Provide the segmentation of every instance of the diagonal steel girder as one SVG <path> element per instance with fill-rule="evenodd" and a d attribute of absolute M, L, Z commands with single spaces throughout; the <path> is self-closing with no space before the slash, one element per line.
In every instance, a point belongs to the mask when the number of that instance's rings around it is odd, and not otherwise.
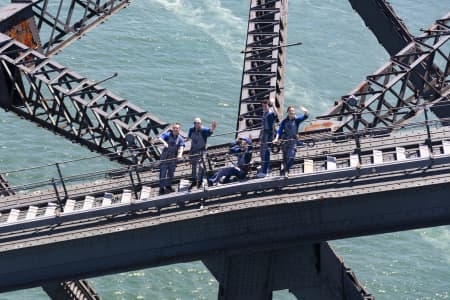
<path fill-rule="evenodd" d="M 441 107 L 450 105 L 448 97 L 445 96 L 449 88 L 450 52 L 450 13 L 443 18 L 438 20 L 421 36 L 413 39 L 408 45 L 395 55 L 391 57 L 390 61 L 365 80 L 348 94 L 343 96 L 328 113 L 320 118 L 326 119 L 335 118 L 339 122 L 336 130 L 340 129 L 349 131 L 379 127 L 388 127 L 393 128 L 410 120 L 423 111 L 424 105 L 432 106 L 438 102 Z M 411 83 L 411 78 L 415 78 L 415 84 Z M 443 71 L 436 72 L 436 66 Z"/>
<path fill-rule="evenodd" d="M 169 125 L 144 110 L 123 99 L 92 81 L 59 64 L 42 54 L 0 33 L 0 84 L 4 84 L 4 89 L 0 93 L 0 104 L 3 108 L 12 112 L 45 128 L 83 145 L 94 151 L 107 155 L 112 159 L 126 164 L 130 164 L 147 160 L 153 161 L 159 158 L 159 150 L 153 143 L 153 138 Z M 128 144 L 126 137 L 130 134 L 134 136 Z"/>
<path fill-rule="evenodd" d="M 397 15 L 389 2 L 385 0 L 348 0 L 353 8 L 361 17 L 367 26 L 373 33 L 379 42 L 386 50 L 390 56 L 393 56 L 414 40 L 414 38 L 404 23 Z M 437 103 L 431 107 L 431 111 L 439 118 L 450 118 L 450 108 L 444 106 Z M 419 76 L 414 75 L 409 79 L 411 84 L 420 89 L 422 81 Z M 439 74 L 443 72 L 435 65 L 430 69 L 427 72 Z M 423 68 L 422 73 L 426 72 Z"/>
<path fill-rule="evenodd" d="M 373 33 L 379 42 L 386 50 L 391 57 L 396 54 L 414 39 L 404 23 L 397 15 L 389 2 L 385 0 L 349 0 L 352 7 L 361 17 L 367 26 Z"/>
<path fill-rule="evenodd" d="M 11 188 L 9 183 L 4 176 L 0 174 L 0 196 L 5 196 L 12 195 L 14 194 L 12 189 Z"/>
<path fill-rule="evenodd" d="M 105 20 L 130 4 L 131 0 L 34 0 L 29 0 L 32 4 L 32 8 L 34 15 L 34 20 L 37 30 L 39 31 L 40 45 L 41 52 L 47 56 L 51 56 L 81 37 L 86 33 L 105 21 Z M 24 2 L 22 0 L 12 1 L 15 2 Z"/>

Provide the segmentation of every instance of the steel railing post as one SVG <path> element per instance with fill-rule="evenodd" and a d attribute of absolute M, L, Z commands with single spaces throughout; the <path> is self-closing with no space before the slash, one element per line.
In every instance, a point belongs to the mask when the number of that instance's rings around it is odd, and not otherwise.
<path fill-rule="evenodd" d="M 69 198 L 68 193 L 66 188 L 65 183 L 63 179 L 62 173 L 60 168 L 59 163 L 55 163 L 58 173 L 59 177 L 61 183 L 65 194 L 64 198 L 64 202 L 65 201 Z"/>

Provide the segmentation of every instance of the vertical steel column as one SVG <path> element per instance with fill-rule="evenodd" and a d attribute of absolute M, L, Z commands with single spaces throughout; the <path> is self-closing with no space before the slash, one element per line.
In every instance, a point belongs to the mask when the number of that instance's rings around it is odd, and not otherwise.
<path fill-rule="evenodd" d="M 284 94 L 285 53 L 287 22 L 287 0 L 251 0 L 250 6 L 246 45 L 244 56 L 243 69 L 238 117 L 237 124 L 237 131 L 249 130 L 253 137 L 256 137 L 261 125 L 261 118 L 262 110 L 261 101 L 265 99 L 275 98 L 276 109 L 282 109 Z"/>

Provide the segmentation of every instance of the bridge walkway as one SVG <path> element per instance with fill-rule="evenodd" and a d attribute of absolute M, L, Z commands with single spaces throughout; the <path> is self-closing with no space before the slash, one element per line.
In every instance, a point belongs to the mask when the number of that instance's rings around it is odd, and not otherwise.
<path fill-rule="evenodd" d="M 338 238 L 385 232 L 421 226 L 434 226 L 450 223 L 450 205 L 447 200 L 450 165 L 449 135 L 444 128 L 433 131 L 433 148 L 424 147 L 423 138 L 427 136 L 426 132 L 407 132 L 402 135 L 382 139 L 374 137 L 368 138 L 368 144 L 380 145 L 370 153 L 363 151 L 357 164 L 353 165 L 351 151 L 336 162 L 328 155 L 326 160 L 313 159 L 312 168 L 306 166 L 304 157 L 298 168 L 302 173 L 295 172 L 289 177 L 273 176 L 211 187 L 189 193 L 181 192 L 160 196 L 155 195 L 148 187 L 141 189 L 136 199 L 131 190 L 111 197 L 102 197 L 98 205 L 84 199 L 72 202 L 67 201 L 65 209 L 59 213 L 46 207 L 42 212 L 35 213 L 25 205 L 11 209 L 0 224 L 0 252 L 21 255 L 30 263 L 27 258 L 33 248 L 43 257 L 42 266 L 53 266 L 51 272 L 45 272 L 33 283 L 25 278 L 17 266 L 8 264 L 9 270 L 17 270 L 13 278 L 5 278 L 0 274 L 3 290 L 16 288 L 25 284 L 37 284 L 41 280 L 99 275 L 135 267 L 153 266 L 165 263 L 202 259 L 214 270 L 214 264 L 209 259 L 213 253 L 239 248 L 256 247 L 268 247 L 276 236 L 277 241 L 285 240 L 287 249 L 294 243 L 312 243 Z M 96 270 L 89 269 L 90 263 L 79 263 L 70 270 L 57 269 L 52 259 L 63 260 L 79 259 L 85 256 L 95 260 Z M 419 197 L 419 191 L 436 194 L 425 201 Z M 46 251 L 69 251 L 66 256 L 52 256 Z M 353 141 L 347 141 L 337 150 L 344 151 L 346 147 L 353 149 Z M 398 143 L 387 144 L 385 139 L 390 138 Z M 112 243 L 116 245 L 105 250 L 104 245 Z M 219 272 L 214 275 L 220 278 L 223 274 Z M 398 192 L 405 196 L 398 198 Z M 141 253 L 141 247 L 148 249 Z M 228 286 L 234 286 L 231 281 Z"/>
<path fill-rule="evenodd" d="M 44 211 L 50 202 L 52 206 L 58 207 L 58 194 L 62 205 L 66 200 L 83 201 L 88 197 L 94 197 L 96 203 L 100 203 L 105 194 L 117 200 L 121 198 L 124 190 L 137 200 L 140 191 L 145 185 L 151 189 L 151 198 L 157 197 L 159 182 L 159 162 L 101 172 L 71 176 L 57 180 L 46 180 L 9 188 L 16 190 L 14 195 L 1 198 L 0 207 L 1 218 L 5 218 L 12 209 L 23 209 L 29 206 L 35 206 Z M 351 135 L 334 135 L 322 134 L 323 140 L 317 140 L 317 136 L 305 135 L 303 145 L 299 146 L 295 163 L 292 169 L 292 173 L 304 173 L 325 170 L 332 168 L 349 167 L 358 164 L 370 164 L 381 156 L 384 161 L 395 161 L 399 151 L 403 151 L 403 157 L 419 157 L 421 152 L 428 147 L 425 143 L 428 138 L 426 131 L 419 129 L 409 131 L 399 131 L 386 136 L 390 132 L 377 130 L 367 133 L 367 137 L 360 137 L 360 144 L 359 155 L 355 156 L 356 150 L 356 144 Z M 207 164 L 211 166 L 209 170 L 209 175 L 229 163 L 227 159 L 228 145 L 221 145 L 211 149 L 209 155 Z M 432 146 L 432 153 L 444 153 L 447 137 L 446 127 L 431 128 Z M 187 191 L 186 179 L 190 178 L 190 167 L 188 159 L 178 164 L 175 181 L 181 191 Z M 282 159 L 282 153 L 272 154 L 270 177 L 278 177 Z M 258 150 L 256 146 L 253 164 L 253 170 L 248 177 L 253 179 L 260 164 Z M 205 190 L 208 186 L 203 186 L 199 191 Z"/>

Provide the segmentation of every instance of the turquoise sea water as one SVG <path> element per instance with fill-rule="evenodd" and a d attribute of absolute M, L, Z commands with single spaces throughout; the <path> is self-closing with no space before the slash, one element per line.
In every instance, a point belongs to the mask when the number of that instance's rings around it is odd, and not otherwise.
<path fill-rule="evenodd" d="M 93 80 L 101 80 L 118 71 L 119 77 L 102 84 L 114 92 L 168 122 L 179 121 L 185 130 L 189 127 L 194 116 L 199 116 L 207 123 L 214 119 L 218 121 L 217 133 L 231 132 L 235 127 L 243 58 L 240 51 L 244 48 L 248 13 L 248 0 L 133 0 L 130 6 L 53 58 L 60 63 Z M 326 112 L 335 100 L 347 93 L 387 61 L 388 56 L 346 0 L 290 0 L 288 16 L 288 43 L 303 42 L 302 46 L 287 48 L 285 103 L 307 106 L 314 116 Z M 358 278 L 377 299 L 450 299 L 450 227 L 446 226 L 365 237 L 332 241 L 332 246 L 353 270 Z M 105 299 L 216 299 L 218 284 L 200 261 L 89 279 L 96 291 Z M 11 170 L 89 156 L 91 152 L 0 110 L 0 170 Z M 390 0 L 391 4 L 413 34 L 419 35 L 419 28 L 425 28 L 450 11 L 450 0 Z M 0 294 L 0 299 L 48 299 L 40 288 Z M 93 161 L 76 163 L 75 171 L 82 172 L 101 169 L 114 165 L 103 158 Z M 20 183 L 37 176 L 49 177 L 54 170 L 47 173 L 7 177 L 12 183 Z M 231 139 L 231 134 L 210 139 L 211 144 L 225 142 Z M 294 299 L 285 291 L 275 293 L 274 299 Z M 1 0 L 1 6 L 10 1 Z"/>

